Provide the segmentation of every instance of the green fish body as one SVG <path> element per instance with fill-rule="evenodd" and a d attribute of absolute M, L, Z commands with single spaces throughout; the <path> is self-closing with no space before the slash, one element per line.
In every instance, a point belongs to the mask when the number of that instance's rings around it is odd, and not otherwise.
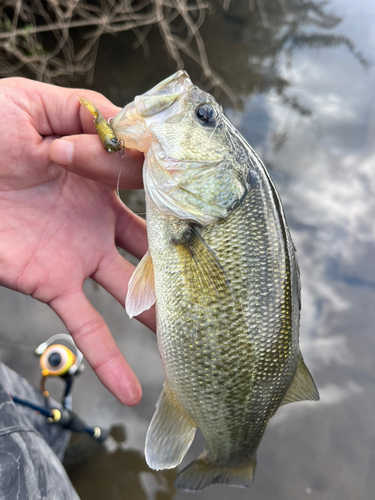
<path fill-rule="evenodd" d="M 185 72 L 178 72 L 130 104 L 114 118 L 112 125 L 117 137 L 125 140 L 125 145 L 145 152 L 144 181 L 146 196 L 149 250 L 138 266 L 130 282 L 126 306 L 132 317 L 156 302 L 158 343 L 166 380 L 147 434 L 145 456 L 150 467 L 156 469 L 172 468 L 180 463 L 190 446 L 197 428 L 201 430 L 206 442 L 205 452 L 177 475 L 176 487 L 196 491 L 215 483 L 242 486 L 250 486 L 256 463 L 256 452 L 268 422 L 279 406 L 293 401 L 319 399 L 318 392 L 301 356 L 298 339 L 300 302 L 299 273 L 294 248 L 278 194 L 264 166 L 256 154 L 224 115 L 221 108 L 212 97 L 194 86 Z"/>

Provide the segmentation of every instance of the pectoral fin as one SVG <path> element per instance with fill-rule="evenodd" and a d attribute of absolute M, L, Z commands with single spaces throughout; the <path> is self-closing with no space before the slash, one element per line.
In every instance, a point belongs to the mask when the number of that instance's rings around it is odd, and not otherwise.
<path fill-rule="evenodd" d="M 193 301 L 200 301 L 208 299 L 219 301 L 224 298 L 227 294 L 232 295 L 227 277 L 224 270 L 215 254 L 198 231 L 192 225 L 181 239 L 177 239 L 172 241 L 177 247 L 184 271 L 183 270 L 187 288 Z"/>
<path fill-rule="evenodd" d="M 143 256 L 129 281 L 125 307 L 130 318 L 138 315 L 145 310 L 149 309 L 154 304 L 156 299 L 154 285 L 154 274 L 152 260 L 149 251 Z"/>
<path fill-rule="evenodd" d="M 312 400 L 317 401 L 320 399 L 318 391 L 310 373 L 306 366 L 300 352 L 299 357 L 298 366 L 293 380 L 280 406 L 294 402 L 308 400 Z"/>
<path fill-rule="evenodd" d="M 147 464 L 153 469 L 157 470 L 173 468 L 179 464 L 182 460 L 193 441 L 196 429 L 196 425 L 188 416 L 178 403 L 173 394 L 165 382 L 163 390 L 156 405 L 156 410 L 151 422 L 146 437 L 145 456 Z"/>

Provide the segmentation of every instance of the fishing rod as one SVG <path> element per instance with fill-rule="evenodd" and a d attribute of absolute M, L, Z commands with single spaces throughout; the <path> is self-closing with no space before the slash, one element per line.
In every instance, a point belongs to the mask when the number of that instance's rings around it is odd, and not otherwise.
<path fill-rule="evenodd" d="M 10 394 L 10 396 L 15 403 L 32 409 L 40 413 L 47 418 L 47 422 L 50 424 L 57 424 L 62 427 L 76 433 L 87 433 L 97 441 L 102 442 L 108 437 L 108 433 L 103 431 L 100 427 L 96 426 L 94 427 L 90 427 L 74 412 L 65 408 L 52 408 L 48 409 Z"/>
<path fill-rule="evenodd" d="M 84 372 L 83 356 L 81 352 L 76 346 L 73 340 L 69 335 L 61 333 L 54 335 L 46 341 L 39 345 L 36 349 L 32 349 L 36 355 L 40 358 L 41 375 L 40 388 L 46 400 L 46 407 L 41 406 L 12 394 L 9 394 L 15 403 L 29 408 L 38 412 L 46 418 L 48 423 L 58 425 L 61 427 L 77 433 L 86 433 L 99 442 L 103 442 L 108 437 L 108 432 L 97 426 L 93 427 L 88 426 L 72 409 L 72 394 L 73 384 L 77 376 Z M 49 377 L 60 377 L 65 383 L 65 388 L 62 396 L 61 407 L 53 407 L 51 404 L 52 400 L 49 397 L 49 393 L 45 386 L 46 382 Z M 17 347 L 17 344 L 1 341 L 0 345 L 4 345 L 7 347 Z M 63 341 L 69 345 L 69 347 L 63 344 L 55 343 L 58 341 Z M 18 347 L 29 348 L 32 346 L 19 346 Z"/>

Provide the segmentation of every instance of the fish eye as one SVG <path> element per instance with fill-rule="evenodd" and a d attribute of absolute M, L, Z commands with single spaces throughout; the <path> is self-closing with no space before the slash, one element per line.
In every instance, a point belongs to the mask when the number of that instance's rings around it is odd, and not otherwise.
<path fill-rule="evenodd" d="M 213 118 L 215 114 L 214 108 L 209 104 L 203 104 L 196 108 L 196 116 L 202 121 L 206 123 L 210 121 L 209 120 Z"/>

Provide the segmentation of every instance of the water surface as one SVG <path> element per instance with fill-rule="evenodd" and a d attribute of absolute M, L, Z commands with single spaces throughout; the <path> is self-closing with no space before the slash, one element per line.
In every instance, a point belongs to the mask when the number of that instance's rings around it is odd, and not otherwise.
<path fill-rule="evenodd" d="M 269 27 L 265 26 L 260 14 L 249 12 L 246 2 L 232 2 L 228 12 L 219 10 L 205 21 L 202 32 L 211 63 L 240 99 L 240 111 L 235 111 L 225 93 L 215 92 L 235 124 L 263 159 L 279 191 L 297 250 L 302 283 L 301 348 L 321 394 L 321 402 L 301 402 L 281 408 L 270 422 L 258 452 L 258 463 L 254 484 L 247 490 L 214 486 L 194 496 L 198 499 L 300 500 L 304 498 L 327 500 L 369 500 L 374 498 L 375 473 L 375 306 L 375 81 L 373 68 L 375 48 L 375 5 L 368 1 L 333 0 L 322 13 L 310 11 L 309 15 L 320 22 L 320 27 L 308 24 L 302 1 L 264 1 Z M 117 427 L 104 449 L 78 439 L 67 457 L 68 472 L 82 500 L 111 499 L 188 499 L 193 495 L 173 490 L 174 471 L 155 472 L 148 469 L 143 454 L 145 436 L 164 378 L 154 335 L 134 320 L 129 320 L 124 310 L 111 296 L 88 281 L 85 286 L 87 295 L 108 323 L 115 338 L 143 385 L 144 398 L 136 408 L 125 408 L 103 387 L 89 368 L 77 383 L 74 394 L 75 410 L 90 423 L 106 426 L 124 426 L 125 432 Z M 174 63 L 166 54 L 157 31 L 149 33 L 150 57 L 145 61 L 142 49 L 131 50 L 133 35 L 126 33 L 115 38 L 105 37 L 100 44 L 92 88 L 103 93 L 117 104 L 122 106 L 176 70 Z M 2 287 L 0 291 L 1 335 L 11 341 L 36 345 L 65 327 L 48 307 Z M 37 362 L 28 351 L 1 349 L 0 359 L 37 385 L 39 375 Z M 197 85 L 207 85 L 199 69 L 187 60 L 186 68 Z M 198 436 L 182 465 L 186 464 L 202 452 L 203 442 Z M 143 211 L 141 194 L 124 195 L 136 211 Z M 371 64 L 366 69 L 363 57 Z"/>

